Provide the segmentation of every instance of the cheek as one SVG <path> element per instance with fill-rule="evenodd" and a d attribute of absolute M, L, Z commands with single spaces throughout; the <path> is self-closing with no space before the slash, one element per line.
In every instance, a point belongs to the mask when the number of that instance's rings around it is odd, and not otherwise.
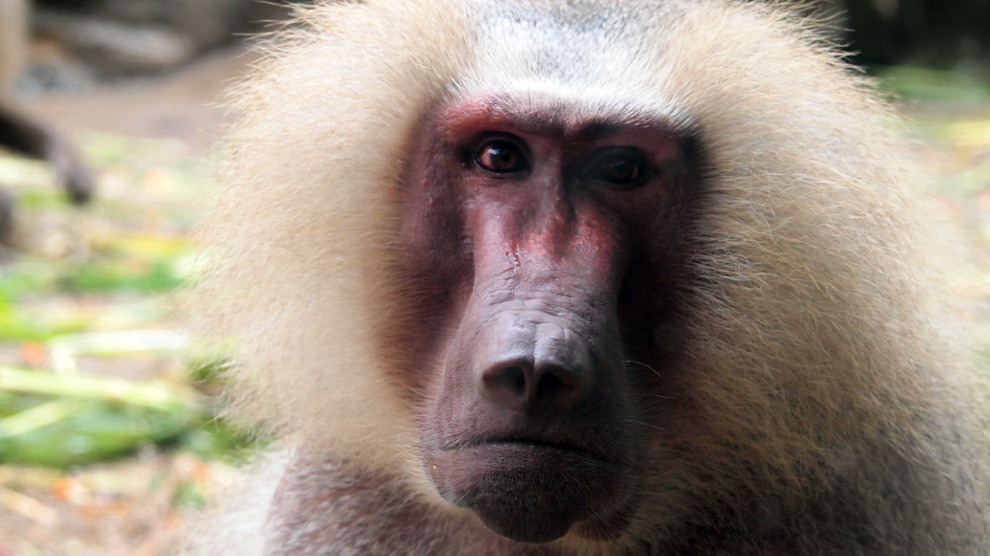
<path fill-rule="evenodd" d="M 448 151 L 432 141 L 413 157 L 414 162 L 404 178 L 399 199 L 400 207 L 399 213 L 400 219 L 396 257 L 399 261 L 402 277 L 410 287 L 421 290 L 421 295 L 427 295 L 426 302 L 433 302 L 433 297 L 447 295 L 456 288 L 465 272 L 470 269 L 470 254 L 465 248 L 461 239 L 464 235 L 463 199 L 454 179 L 457 171 L 455 162 L 440 154 Z"/>
<path fill-rule="evenodd" d="M 655 272 L 662 274 L 670 267 L 678 267 L 690 250 L 691 239 L 695 234 L 695 223 L 702 198 L 691 176 L 683 175 L 676 178 L 666 179 L 649 187 L 614 196 L 609 200 L 626 225 L 627 241 L 634 247 L 640 267 L 647 266 Z"/>
<path fill-rule="evenodd" d="M 400 285 L 405 325 L 396 337 L 386 338 L 385 342 L 394 342 L 405 355 L 407 362 L 400 371 L 406 381 L 416 388 L 426 386 L 434 353 L 442 351 L 443 341 L 465 300 L 473 275 L 473 257 L 465 241 L 463 204 L 455 188 L 451 187 L 449 174 L 442 165 L 424 164 L 424 170 L 409 172 L 413 176 L 406 180 L 400 196 L 400 220 L 394 252 L 397 279 Z"/>
<path fill-rule="evenodd" d="M 619 302 L 619 320 L 623 341 L 631 356 L 645 360 L 662 360 L 678 354 L 685 338 L 683 323 L 697 279 L 692 268 L 691 261 L 698 249 L 696 228 L 697 214 L 701 207 L 701 197 L 692 195 L 691 189 L 681 186 L 669 188 L 664 196 L 650 202 L 642 201 L 638 206 L 650 206 L 654 209 L 648 212 L 640 211 L 632 218 L 631 235 L 635 237 L 637 246 L 621 290 Z"/>

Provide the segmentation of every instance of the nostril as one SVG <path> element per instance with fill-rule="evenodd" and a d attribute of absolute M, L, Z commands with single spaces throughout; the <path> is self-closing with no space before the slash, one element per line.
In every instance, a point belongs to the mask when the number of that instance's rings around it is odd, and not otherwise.
<path fill-rule="evenodd" d="M 555 368 L 550 368 L 539 374 L 538 384 L 536 390 L 536 396 L 551 395 L 555 393 L 570 389 L 576 386 L 573 380 L 571 380 L 569 372 L 563 369 Z"/>
<path fill-rule="evenodd" d="M 537 381 L 535 390 L 529 395 L 534 399 L 552 401 L 557 404 L 569 404 L 577 401 L 581 394 L 578 381 L 576 379 L 575 373 L 568 369 L 556 366 L 549 366 L 536 371 Z"/>
<path fill-rule="evenodd" d="M 531 367 L 520 364 L 513 364 L 509 364 L 493 366 L 483 373 L 483 381 L 487 391 L 510 395 L 514 397 L 523 397 L 526 393 L 526 387 L 528 379 L 527 375 L 532 373 Z"/>
<path fill-rule="evenodd" d="M 581 396 L 581 379 L 579 372 L 557 365 L 541 365 L 534 368 L 527 360 L 514 359 L 490 366 L 482 375 L 482 384 L 487 396 L 501 404 L 513 405 L 520 404 L 533 404 L 561 409 L 575 403 Z"/>

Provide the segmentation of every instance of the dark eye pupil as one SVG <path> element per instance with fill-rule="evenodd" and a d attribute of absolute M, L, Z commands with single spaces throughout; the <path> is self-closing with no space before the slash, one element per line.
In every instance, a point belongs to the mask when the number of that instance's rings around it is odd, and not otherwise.
<path fill-rule="evenodd" d="M 622 183 L 633 181 L 638 177 L 639 173 L 638 165 L 633 161 L 626 159 L 619 159 L 611 162 L 608 166 L 607 173 L 610 178 L 608 181 Z"/>
<path fill-rule="evenodd" d="M 523 168 L 523 163 L 522 156 L 517 147 L 508 142 L 500 141 L 487 144 L 481 148 L 476 158 L 478 164 L 483 168 L 490 171 L 498 173 L 507 173 L 519 171 Z"/>
<path fill-rule="evenodd" d="M 613 155 L 600 160 L 593 169 L 591 174 L 594 179 L 610 184 L 628 186 L 636 183 L 640 180 L 642 172 L 642 167 L 640 161 L 636 158 L 632 156 L 622 155 Z"/>

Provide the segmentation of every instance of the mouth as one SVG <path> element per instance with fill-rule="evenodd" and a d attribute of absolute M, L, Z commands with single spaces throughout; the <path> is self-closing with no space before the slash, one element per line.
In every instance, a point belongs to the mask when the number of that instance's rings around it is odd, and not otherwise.
<path fill-rule="evenodd" d="M 465 441 L 445 444 L 442 448 L 427 452 L 427 467 L 434 484 L 441 496 L 452 504 L 470 509 L 492 531 L 517 541 L 531 543 L 549 542 L 563 536 L 577 523 L 596 515 L 603 515 L 624 502 L 628 491 L 624 486 L 630 477 L 629 466 L 598 451 L 571 442 L 524 436 L 486 436 Z"/>
<path fill-rule="evenodd" d="M 516 452 L 522 454 L 527 452 L 538 453 L 544 453 L 548 458 L 554 454 L 585 458 L 609 465 L 628 465 L 628 463 L 582 446 L 567 442 L 528 437 L 506 436 L 495 436 L 452 443 L 444 446 L 440 449 L 449 452 L 459 452 L 476 448 L 480 448 L 497 451 Z"/>

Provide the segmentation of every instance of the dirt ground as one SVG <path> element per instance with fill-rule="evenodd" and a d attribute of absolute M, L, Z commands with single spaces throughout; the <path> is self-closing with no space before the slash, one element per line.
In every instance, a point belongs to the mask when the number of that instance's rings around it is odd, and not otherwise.
<path fill-rule="evenodd" d="M 200 156 L 208 152 L 222 134 L 227 117 L 223 105 L 224 91 L 246 71 L 252 57 L 243 47 L 233 47 L 208 55 L 191 66 L 167 75 L 126 81 L 111 85 L 105 85 L 77 94 L 45 94 L 23 99 L 24 105 L 33 113 L 71 135 L 78 135 L 83 132 L 97 132 L 144 139 L 174 140 L 185 146 L 188 156 Z"/>
<path fill-rule="evenodd" d="M 210 496 L 210 485 L 218 485 L 229 468 L 222 464 L 204 461 L 185 453 L 171 453 L 151 447 L 122 460 L 63 471 L 41 468 L 0 465 L 0 556 L 121 554 L 150 555 L 166 553 L 175 546 L 193 513 L 175 502 L 193 484 L 200 495 Z M 209 55 L 191 66 L 167 75 L 105 85 L 73 94 L 44 94 L 20 99 L 26 111 L 70 137 L 88 157 L 109 139 L 125 154 L 129 144 L 150 140 L 156 150 L 169 150 L 167 167 L 200 166 L 223 131 L 229 116 L 223 107 L 224 90 L 245 71 L 251 59 L 242 47 L 234 47 Z M 93 206 L 81 212 L 65 208 L 45 218 L 31 216 L 25 207 L 22 227 L 29 228 L 26 251 L 53 249 L 52 259 L 71 258 L 72 236 L 60 242 L 55 238 L 85 234 L 88 239 L 131 233 L 142 242 L 150 228 L 167 239 L 184 237 L 198 207 L 192 197 L 171 195 L 175 180 L 166 170 L 141 162 L 123 170 L 100 168 L 98 197 Z M 157 357 L 97 360 L 96 372 L 141 380 L 150 374 L 184 373 L 179 358 Z M 144 303 L 143 296 L 128 295 L 111 301 L 92 295 L 62 301 L 94 321 L 114 320 L 113 314 Z M 25 365 L 31 358 L 20 345 L 0 345 L 0 365 Z M 143 317 L 139 325 L 168 329 L 177 328 L 168 311 L 155 307 L 161 316 Z M 129 223 L 107 222 L 104 205 L 122 204 L 127 207 Z M 188 215 L 169 220 L 156 213 L 171 201 L 174 210 Z M 202 186 L 210 171 L 196 170 L 193 186 Z M 21 265 L 27 256 L 21 253 L 12 264 Z M 122 326 L 94 324 L 95 328 L 115 329 Z"/>

